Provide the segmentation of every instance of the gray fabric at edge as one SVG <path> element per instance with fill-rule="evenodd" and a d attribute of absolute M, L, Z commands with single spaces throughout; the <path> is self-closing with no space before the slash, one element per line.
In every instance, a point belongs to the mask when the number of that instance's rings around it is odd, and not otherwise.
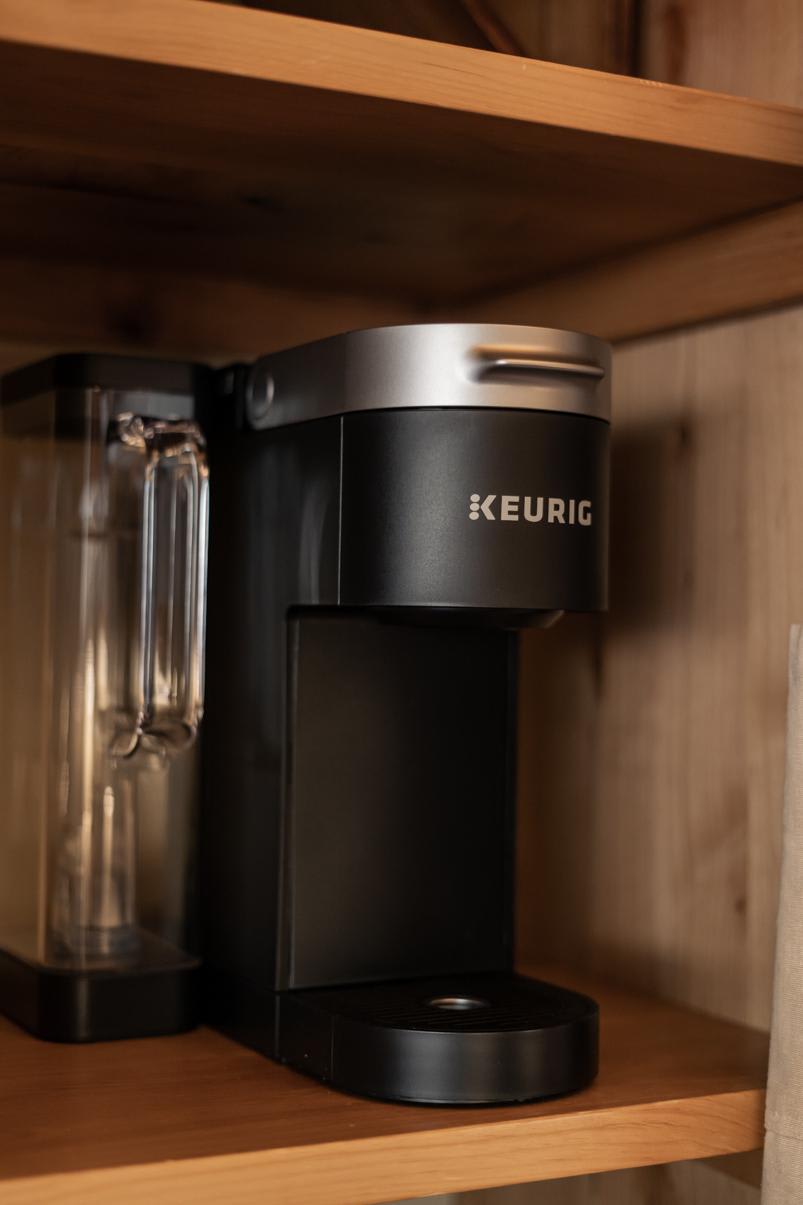
<path fill-rule="evenodd" d="M 768 1133 L 765 1147 L 762 1198 L 762 1205 L 801 1205 L 803 1201 L 803 627 L 796 625 L 791 628 L 789 652 L 789 674 L 783 840 L 768 1088 L 765 1120 Z"/>

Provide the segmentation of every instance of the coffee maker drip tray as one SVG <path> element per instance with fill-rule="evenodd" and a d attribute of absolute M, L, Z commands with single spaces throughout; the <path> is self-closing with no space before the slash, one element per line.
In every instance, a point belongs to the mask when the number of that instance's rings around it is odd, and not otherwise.
<path fill-rule="evenodd" d="M 598 1008 L 593 999 L 548 983 L 506 973 L 450 975 L 396 982 L 283 992 L 278 995 L 277 1053 L 280 1060 L 346 1091 L 379 1099 L 444 1105 L 510 1103 L 569 1093 L 588 1085 L 596 1075 L 598 1060 Z"/>

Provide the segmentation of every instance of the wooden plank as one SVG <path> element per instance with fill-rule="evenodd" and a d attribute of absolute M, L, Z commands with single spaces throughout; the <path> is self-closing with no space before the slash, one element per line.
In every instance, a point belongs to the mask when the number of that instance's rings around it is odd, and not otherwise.
<path fill-rule="evenodd" d="M 617 342 L 671 329 L 795 302 L 803 298 L 803 204 L 793 204 L 535 284 L 531 287 L 450 311 L 455 316 L 487 321 L 532 323 L 583 330 Z"/>
<path fill-rule="evenodd" d="M 378 299 L 273 288 L 248 280 L 190 274 L 177 275 L 152 268 L 138 269 L 58 261 L 42 262 L 0 258 L 0 329 L 4 343 L 22 343 L 26 354 L 41 344 L 42 350 L 103 350 L 192 357 L 215 363 L 254 356 L 271 350 L 361 327 L 412 320 L 410 310 Z M 18 356 L 11 346 L 10 358 Z"/>
<path fill-rule="evenodd" d="M 790 105 L 803 106 L 803 75 L 799 69 L 803 51 L 803 24 L 800 0 L 642 0 L 641 72 L 649 78 L 680 85 L 705 88 Z"/>
<path fill-rule="evenodd" d="M 554 631 L 566 654 L 554 647 L 554 670 L 569 677 L 558 697 L 578 739 L 540 760 L 531 739 L 525 821 L 530 841 L 571 840 L 578 867 L 561 874 L 534 855 L 525 861 L 533 884 L 542 864 L 551 881 L 521 914 L 531 952 L 555 948 L 626 972 L 631 982 L 754 1024 L 769 1025 L 781 825 L 788 624 L 800 621 L 803 593 L 799 422 L 803 307 L 641 342 L 615 355 L 615 440 L 621 443 L 614 482 L 620 541 L 629 522 L 635 544 L 617 593 L 630 618 L 617 624 L 614 611 L 598 632 Z M 643 0 L 643 74 L 680 84 L 720 89 L 790 104 L 803 105 L 803 3 L 799 0 Z M 688 1164 L 574 1181 L 573 1205 L 674 1205 L 679 1201 L 758 1205 L 757 1168 L 750 1184 L 737 1182 L 704 1165 Z M 801 250 L 794 223 L 765 253 L 790 301 L 796 296 Z M 549 667 L 531 651 L 529 685 L 523 686 L 533 735 Z M 763 271 L 758 222 L 755 267 L 736 270 L 740 251 L 722 279 L 727 288 Z M 514 1205 L 558 1205 L 562 1197 L 537 1186 L 522 1190 Z M 640 275 L 632 291 L 650 309 L 658 291 Z M 711 289 L 690 265 L 688 288 Z M 559 930 L 553 936 L 538 910 L 546 905 Z M 612 297 L 615 317 L 623 303 L 621 281 Z"/>
<path fill-rule="evenodd" d="M 165 270 L 209 257 L 233 276 L 254 277 L 273 286 L 382 294 L 418 305 L 445 303 L 502 288 L 803 196 L 803 113 L 789 109 L 448 45 L 193 0 L 143 0 L 134 7 L 107 0 L 0 0 L 0 182 L 52 189 L 43 222 L 25 221 L 25 193 L 7 211 L 7 239 L 19 236 L 36 259 L 75 237 L 72 258 L 101 259 L 112 242 L 118 259 L 152 243 Z M 172 226 L 158 203 L 178 198 Z"/>
<path fill-rule="evenodd" d="M 132 1203 L 147 1198 L 178 1203 L 282 1201 L 283 1205 L 348 1205 L 574 1174 L 752 1149 L 760 1142 L 767 1042 L 764 1035 L 552 969 L 555 978 L 596 994 L 602 1007 L 602 1063 L 598 1082 L 581 1094 L 524 1106 L 462 1110 L 386 1105 L 333 1092 L 207 1030 L 172 1038 L 71 1047 L 42 1044 L 0 1021 L 0 1057 L 5 1075 L 0 1085 L 0 1202 L 9 1205 L 63 1201 Z"/>
<path fill-rule="evenodd" d="M 628 1170 L 609 1173 L 603 1176 L 589 1176 L 482 1191 L 465 1198 L 457 1197 L 438 1201 L 437 1205 L 602 1205 L 683 1205 L 755 1205 L 755 1190 L 726 1177 L 709 1166 L 709 1161 L 674 1163 L 659 1167 Z M 729 1156 L 729 1161 L 743 1156 Z"/>
<path fill-rule="evenodd" d="M 751 417 L 740 438 L 757 441 L 751 452 L 736 453 L 730 440 L 725 458 L 733 464 L 710 483 L 712 491 L 733 489 L 739 507 L 738 534 L 723 526 L 718 562 L 727 565 L 727 544 L 751 615 L 749 630 L 731 636 L 733 669 L 708 691 L 708 717 L 702 720 L 717 753 L 707 765 L 701 758 L 688 767 L 688 791 L 704 790 L 694 844 L 686 813 L 678 817 L 677 834 L 686 834 L 688 864 L 696 863 L 700 880 L 707 874 L 709 901 L 735 896 L 744 909 L 714 923 L 724 941 L 712 952 L 723 972 L 719 992 L 712 979 L 705 988 L 709 1007 L 767 1024 L 775 917 L 786 666 L 778 659 L 787 621 L 800 617 L 796 603 L 803 583 L 797 561 L 796 473 L 781 447 L 797 404 L 801 310 L 731 324 L 731 337 L 721 328 L 671 339 L 650 340 L 623 353 L 630 375 L 623 423 L 638 425 L 639 391 L 652 395 L 651 408 L 663 391 L 663 423 L 684 425 L 689 401 L 701 385 L 707 395 L 731 391 L 734 410 L 746 407 Z M 643 73 L 653 78 L 802 105 L 802 0 L 642 0 Z M 759 1186 L 739 1183 L 696 1163 L 576 1182 L 578 1204 L 592 1199 L 596 1205 L 672 1205 L 679 1201 L 704 1201 L 708 1205 L 759 1205 Z M 623 916 L 616 937 L 602 918 L 595 940 L 632 948 L 634 975 L 644 983 L 673 960 L 674 993 L 682 998 L 699 998 L 698 966 L 708 956 L 694 943 L 687 945 L 680 924 L 669 954 L 663 935 L 651 955 L 654 930 L 666 923 L 666 909 L 653 909 L 654 919 L 639 925 L 640 899 L 632 908 L 634 924 L 629 943 Z M 728 835 L 717 830 L 718 796 L 734 790 L 742 794 L 749 819 L 740 818 L 735 843 L 744 846 L 742 858 L 711 860 L 712 845 L 728 843 Z M 683 624 L 672 622 L 679 655 L 688 668 L 710 637 L 719 644 L 708 603 L 691 601 L 696 613 L 687 630 L 696 650 L 684 649 Z M 745 696 L 751 698 L 755 725 L 733 741 L 734 775 L 724 766 L 719 747 L 726 718 Z M 800 252 L 791 248 L 787 262 L 777 264 L 778 279 L 794 281 Z M 708 571 L 697 548 L 686 570 L 690 594 L 698 575 Z M 744 544 L 744 507 L 755 507 L 759 534 Z M 667 547 L 660 555 L 663 580 L 677 583 L 678 568 L 666 560 Z M 710 926 L 702 881 L 695 891 L 703 929 Z M 661 754 L 655 744 L 643 746 L 645 764 L 654 765 Z M 665 532 L 672 521 L 666 498 L 659 529 Z M 723 665 L 724 653 L 706 659 L 713 670 Z M 646 844 L 667 838 L 665 831 L 655 829 Z M 706 429 L 696 404 L 693 428 Z M 681 362 L 661 379 L 672 354 Z M 541 1204 L 535 1188 L 520 1200 Z M 611 759 L 596 766 L 599 775 L 610 772 Z M 587 910 L 578 923 L 588 931 L 592 926 Z M 604 662 L 595 655 L 598 682 Z M 642 704 L 633 692 L 635 715 Z M 665 660 L 653 670 L 659 680 Z"/>
<path fill-rule="evenodd" d="M 114 1201 L 116 1205 L 140 1205 L 143 1199 L 176 1205 L 261 1205 L 268 1197 L 289 1205 L 362 1205 L 389 1200 L 388 1195 L 430 1196 L 433 1190 L 458 1192 L 522 1179 L 550 1179 L 587 1172 L 596 1173 L 621 1166 L 622 1159 L 630 1166 L 672 1161 L 680 1148 L 692 1157 L 709 1152 L 711 1141 L 718 1148 L 755 1140 L 760 1131 L 761 1098 L 745 1092 L 712 1097 L 697 1097 L 678 1106 L 646 1104 L 611 1117 L 601 1117 L 589 1128 L 587 1116 L 579 1114 L 566 1123 L 544 1120 L 535 1139 L 530 1126 L 500 1123 L 472 1126 L 470 1136 L 429 1132 L 415 1138 L 355 1140 L 347 1148 L 324 1144 L 302 1152 L 282 1151 L 133 1166 L 124 1169 L 41 1176 L 0 1184 L 1 1205 L 58 1205 L 71 1198 L 91 1205 Z M 573 1148 L 569 1163 L 565 1152 L 568 1144 Z"/>
<path fill-rule="evenodd" d="M 799 467 L 803 435 L 803 307 L 671 336 L 621 349 L 615 358 L 614 440 L 610 614 L 604 619 L 569 618 L 547 633 L 526 637 L 522 709 L 522 825 L 519 881 L 530 886 L 519 902 L 522 957 L 562 953 L 581 965 L 604 968 L 635 986 L 752 1024 L 769 1027 L 783 784 L 788 629 L 803 611 L 803 487 Z"/>
<path fill-rule="evenodd" d="M 509 59 L 464 48 L 280 15 L 230 8 L 200 0 L 141 0 L 135 11 L 112 0 L 85 0 L 78 6 L 67 0 L 1 0 L 0 38 L 6 47 L 27 47 L 37 53 L 49 50 L 233 76 L 298 87 L 512 119 L 550 127 L 701 150 L 774 164 L 803 165 L 803 115 L 791 108 L 684 89 L 548 63 L 525 61 L 512 73 Z M 148 98 L 135 98 L 144 107 Z"/>
<path fill-rule="evenodd" d="M 247 0 L 247 7 L 368 28 L 401 35 L 468 46 L 627 75 L 632 69 L 634 0 L 540 0 L 536 5 L 530 0 L 425 0 L 394 0 L 394 4 L 377 4 L 375 0 Z"/>
<path fill-rule="evenodd" d="M 634 0 L 539 0 L 535 5 L 529 0 L 464 0 L 476 17 L 478 8 L 489 10 L 500 23 L 516 47 L 516 53 L 569 65 L 622 74 L 633 74 L 636 8 Z"/>
<path fill-rule="evenodd" d="M 699 1008 L 760 1026 L 769 1026 L 783 789 L 788 628 L 803 611 L 803 486 L 799 469 L 803 430 L 799 383 L 803 375 L 803 307 L 634 344 L 615 355 L 611 610 L 604 621 L 570 617 L 549 632 L 526 636 L 522 671 L 519 937 L 522 957 L 562 956 Z"/>
<path fill-rule="evenodd" d="M 488 50 L 494 47 L 463 0 L 428 0 L 423 4 L 418 0 L 393 0 L 392 4 L 383 3 L 377 4 L 375 0 L 245 0 L 245 7 L 326 21 L 439 42 L 444 42 Z M 241 0 L 226 0 L 226 2 L 241 3 Z"/>

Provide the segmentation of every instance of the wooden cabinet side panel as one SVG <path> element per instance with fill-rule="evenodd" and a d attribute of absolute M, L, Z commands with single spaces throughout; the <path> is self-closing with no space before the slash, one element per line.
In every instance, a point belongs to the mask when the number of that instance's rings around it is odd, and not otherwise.
<path fill-rule="evenodd" d="M 565 956 L 707 1011 L 759 1026 L 769 1023 L 782 796 L 788 627 L 803 615 L 803 413 L 798 400 L 803 368 L 803 308 L 635 345 L 616 354 L 610 614 L 604 620 L 572 616 L 551 632 L 531 634 L 524 643 L 521 727 L 520 943 L 524 952 Z"/>
<path fill-rule="evenodd" d="M 765 1027 L 769 1024 L 782 806 L 788 626 L 803 616 L 803 422 L 801 418 L 803 307 L 636 343 L 616 353 L 613 580 L 612 613 L 602 622 L 574 617 L 552 633 L 528 636 L 523 662 L 519 934 L 523 950 L 555 949 L 702 1008 Z M 643 0 L 641 74 L 649 78 L 802 105 L 803 2 L 799 0 Z M 702 1165 L 684 1164 L 506 1191 L 497 1205 L 625 1204 L 726 1201 L 757 1205 L 759 1188 Z"/>

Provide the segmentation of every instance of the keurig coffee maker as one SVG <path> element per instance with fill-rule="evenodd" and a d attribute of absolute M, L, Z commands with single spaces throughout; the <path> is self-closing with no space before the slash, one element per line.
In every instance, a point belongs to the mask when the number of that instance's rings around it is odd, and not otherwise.
<path fill-rule="evenodd" d="M 209 1007 L 213 1021 L 248 1045 L 347 1091 L 393 1100 L 448 1104 L 517 1101 L 568 1092 L 589 1084 L 597 1069 L 597 1006 L 583 995 L 516 975 L 512 967 L 516 629 L 550 624 L 563 610 L 594 611 L 606 605 L 609 403 L 609 349 L 596 339 L 558 330 L 496 325 L 413 325 L 356 332 L 280 353 L 222 373 L 222 397 L 210 422 L 210 458 L 215 480 L 211 524 L 207 715 L 204 744 L 203 864 Z"/>

